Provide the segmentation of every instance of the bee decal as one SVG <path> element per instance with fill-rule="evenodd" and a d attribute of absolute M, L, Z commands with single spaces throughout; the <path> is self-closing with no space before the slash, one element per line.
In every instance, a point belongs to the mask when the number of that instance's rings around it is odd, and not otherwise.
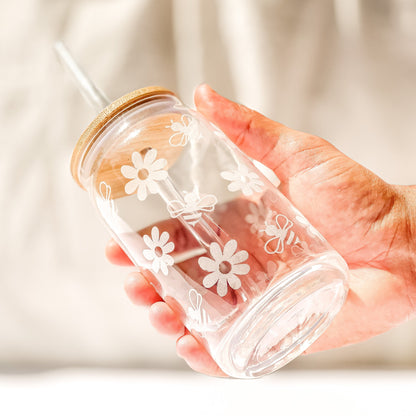
<path fill-rule="evenodd" d="M 267 254 L 279 254 L 283 252 L 285 248 L 285 245 L 293 245 L 293 247 L 298 246 L 302 247 L 303 243 L 298 237 L 293 230 L 289 230 L 293 227 L 293 222 L 286 217 L 285 215 L 281 214 L 277 214 L 274 219 L 275 224 L 268 224 L 266 221 L 266 227 L 264 230 L 267 235 L 271 237 L 265 244 L 264 248 Z"/>
<path fill-rule="evenodd" d="M 206 311 L 202 307 L 202 295 L 195 290 L 196 289 L 191 289 L 188 294 L 190 303 L 191 305 L 188 309 L 188 316 L 198 325 L 206 325 L 210 323 L 210 319 Z"/>
<path fill-rule="evenodd" d="M 106 182 L 102 181 L 99 185 L 99 191 L 102 198 L 107 201 L 110 201 L 111 197 L 111 188 Z"/>
<path fill-rule="evenodd" d="M 99 192 L 101 197 L 105 204 L 102 208 L 109 212 L 107 213 L 111 213 L 115 212 L 114 202 L 111 198 L 111 186 L 109 185 L 104 181 L 101 181 L 99 185 Z"/>
<path fill-rule="evenodd" d="M 200 130 L 199 128 L 199 124 L 197 120 L 187 115 L 181 115 L 181 122 L 171 120 L 171 125 L 165 127 L 170 129 L 175 132 L 169 139 L 170 145 L 176 147 L 180 146 L 184 146 L 192 139 L 198 140 L 201 136 Z"/>
<path fill-rule="evenodd" d="M 195 188 L 193 191 L 185 195 L 183 201 L 175 200 L 169 202 L 167 206 L 169 213 L 172 218 L 176 218 L 182 215 L 185 221 L 187 221 L 191 226 L 195 225 L 199 221 L 202 216 L 203 212 L 212 212 L 217 202 L 217 198 L 213 195 L 209 194 L 201 196 Z"/>

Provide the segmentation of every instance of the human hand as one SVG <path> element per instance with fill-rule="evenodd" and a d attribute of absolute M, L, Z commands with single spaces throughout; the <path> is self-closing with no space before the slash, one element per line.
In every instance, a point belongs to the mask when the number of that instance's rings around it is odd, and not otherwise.
<path fill-rule="evenodd" d="M 222 130 L 243 152 L 271 168 L 281 180 L 280 190 L 308 219 L 343 257 L 350 268 L 350 291 L 344 306 L 325 333 L 308 349 L 307 353 L 333 348 L 361 341 L 386 331 L 416 315 L 416 299 L 415 230 L 416 190 L 412 187 L 390 185 L 368 170 L 346 156 L 325 140 L 315 136 L 293 130 L 269 119 L 254 111 L 221 97 L 207 86 L 203 85 L 196 90 L 195 99 L 197 110 Z M 134 304 L 150 305 L 149 313 L 152 324 L 161 332 L 177 336 L 177 351 L 194 370 L 213 375 L 224 375 L 200 343 L 190 334 L 186 332 L 179 318 L 173 311 L 157 294 L 150 282 L 153 278 L 150 272 L 132 273 L 126 281 L 126 292 Z M 114 242 L 110 242 L 106 251 L 108 259 L 116 264 L 132 265 L 126 255 Z"/>

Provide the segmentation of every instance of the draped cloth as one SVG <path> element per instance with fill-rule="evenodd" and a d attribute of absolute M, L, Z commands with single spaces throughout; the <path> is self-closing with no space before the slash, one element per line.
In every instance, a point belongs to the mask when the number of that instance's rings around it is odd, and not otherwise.
<path fill-rule="evenodd" d="M 284 124 L 325 137 L 350 156 L 391 182 L 406 184 L 414 183 L 416 83 L 416 9 L 414 2 L 378 0 L 344 2 L 329 0 L 216 0 L 101 0 L 23 0 L 3 2 L 0 8 L 0 287 L 0 368 L 78 364 L 107 365 L 179 366 L 173 343 L 151 329 L 144 311 L 130 305 L 122 290 L 126 270 L 111 266 L 104 260 L 104 247 L 108 237 L 84 192 L 76 186 L 69 173 L 69 159 L 75 141 L 95 114 L 84 102 L 56 61 L 51 48 L 54 40 L 63 39 L 96 83 L 113 99 L 142 86 L 161 85 L 176 91 L 186 104 L 192 105 L 192 91 L 198 83 L 207 82 L 224 95 L 253 108 Z M 342 350 L 302 359 L 292 365 L 315 366 L 347 365 L 361 363 L 415 365 L 416 326 L 412 322 L 369 342 Z"/>

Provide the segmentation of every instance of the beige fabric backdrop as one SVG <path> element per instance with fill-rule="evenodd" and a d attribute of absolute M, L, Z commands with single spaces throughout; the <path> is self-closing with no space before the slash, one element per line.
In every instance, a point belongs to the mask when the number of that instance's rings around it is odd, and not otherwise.
<path fill-rule="evenodd" d="M 223 94 L 254 108 L 287 125 L 323 136 L 388 181 L 405 184 L 415 183 L 416 38 L 416 5 L 414 1 L 356 0 L 347 2 L 327 0 L 174 0 L 21 0 L 4 2 L 0 6 L 0 214 L 0 367 L 5 369 L 78 364 L 99 365 L 184 366 L 174 353 L 174 342 L 157 334 L 148 323 L 145 311 L 131 306 L 124 295 L 122 285 L 126 271 L 107 264 L 102 253 L 107 237 L 85 194 L 77 188 L 69 174 L 69 158 L 75 140 L 94 115 L 58 65 L 52 52 L 52 41 L 63 38 L 94 80 L 112 99 L 145 85 L 160 84 L 177 91 L 186 103 L 191 104 L 194 85 L 206 81 Z M 292 366 L 348 366 L 352 364 L 416 366 L 416 322 L 411 322 L 385 335 L 357 346 L 299 359 Z"/>

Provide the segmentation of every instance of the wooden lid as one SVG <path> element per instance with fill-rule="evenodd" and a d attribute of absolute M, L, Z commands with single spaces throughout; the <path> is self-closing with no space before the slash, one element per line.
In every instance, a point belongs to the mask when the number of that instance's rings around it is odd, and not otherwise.
<path fill-rule="evenodd" d="M 72 154 L 71 163 L 71 172 L 73 177 L 80 187 L 84 189 L 84 187 L 79 178 L 79 167 L 85 154 L 86 154 L 98 137 L 99 131 L 115 116 L 131 105 L 137 102 L 144 102 L 150 100 L 155 96 L 160 95 L 175 95 L 173 92 L 162 87 L 156 86 L 152 86 L 133 91 L 121 97 L 113 102 L 101 111 L 82 134 L 77 143 Z"/>

